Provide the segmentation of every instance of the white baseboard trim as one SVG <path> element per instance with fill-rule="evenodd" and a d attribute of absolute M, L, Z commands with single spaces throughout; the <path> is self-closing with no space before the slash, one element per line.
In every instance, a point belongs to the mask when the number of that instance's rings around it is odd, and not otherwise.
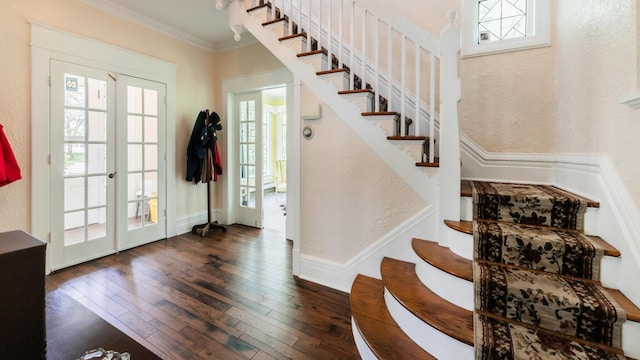
<path fill-rule="evenodd" d="M 622 252 L 618 267 L 610 267 L 614 273 L 603 273 L 602 280 L 604 286 L 620 289 L 635 305 L 640 305 L 640 288 L 630 281 L 625 281 L 632 274 L 640 274 L 640 212 L 613 165 L 605 154 L 549 154 L 487 153 L 469 138 L 462 136 L 462 178 L 477 180 L 519 182 L 551 184 L 599 202 L 600 206 L 596 216 L 589 215 L 597 220 L 590 232 L 594 232 Z"/>
<path fill-rule="evenodd" d="M 415 263 L 416 258 L 411 246 L 411 241 L 413 237 L 434 238 L 437 230 L 438 214 L 436 206 L 428 206 L 375 242 L 344 264 L 337 263 L 309 255 L 301 254 L 300 259 L 300 271 L 298 276 L 303 279 L 349 293 L 353 281 L 358 274 L 362 274 L 379 279 L 381 278 L 380 271 L 380 264 L 384 256 Z"/>
<path fill-rule="evenodd" d="M 176 219 L 175 228 L 178 235 L 190 232 L 192 231 L 193 226 L 203 224 L 207 222 L 207 212 L 201 212 L 196 214 L 189 216 L 180 217 Z M 212 209 L 212 220 L 220 219 L 223 213 L 223 209 Z"/>

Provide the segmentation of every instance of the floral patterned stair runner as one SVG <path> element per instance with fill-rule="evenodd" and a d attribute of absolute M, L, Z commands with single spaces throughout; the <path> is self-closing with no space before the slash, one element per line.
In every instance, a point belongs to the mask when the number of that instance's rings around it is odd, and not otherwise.
<path fill-rule="evenodd" d="M 574 231 L 566 231 L 544 227 L 537 227 L 525 226 L 512 223 L 503 223 L 492 221 L 479 221 L 474 221 L 474 239 L 475 249 L 474 258 L 537 270 L 596 280 L 600 278 L 600 261 L 604 254 L 604 249 L 599 245 L 591 241 L 587 235 Z"/>
<path fill-rule="evenodd" d="M 476 359 L 539 359 L 552 360 L 569 359 L 592 360 L 626 360 L 621 352 L 603 348 L 596 345 L 573 341 L 539 329 L 526 327 L 517 323 L 505 321 L 495 317 L 476 314 L 474 321 L 476 328 L 475 334 L 476 354 Z"/>
<path fill-rule="evenodd" d="M 474 218 L 487 220 L 511 222 L 521 224 L 556 227 L 557 228 L 583 230 L 583 216 L 587 206 L 586 201 L 554 187 L 543 185 L 514 184 L 481 182 L 472 182 L 472 187 L 474 210 Z"/>
<path fill-rule="evenodd" d="M 587 204 L 583 199 L 551 186 L 481 182 L 472 182 L 474 209 L 474 280 L 476 308 L 475 330 L 477 359 L 509 358 L 514 359 L 623 359 L 621 347 L 621 324 L 627 319 L 625 314 L 597 283 L 603 251 L 580 232 Z"/>
<path fill-rule="evenodd" d="M 487 263 L 478 261 L 474 265 L 474 272 L 479 279 L 475 288 L 476 294 L 476 309 L 530 325 L 554 331 L 581 339 L 621 348 L 622 343 L 621 338 L 622 324 L 626 319 L 625 313 L 606 293 L 602 288 L 590 282 L 567 279 L 550 274 L 536 273 L 526 270 Z"/>

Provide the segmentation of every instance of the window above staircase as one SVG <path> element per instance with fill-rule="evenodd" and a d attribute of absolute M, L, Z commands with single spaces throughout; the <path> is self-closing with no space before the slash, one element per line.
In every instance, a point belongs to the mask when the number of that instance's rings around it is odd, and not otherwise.
<path fill-rule="evenodd" d="M 462 0 L 462 57 L 474 56 L 546 46 L 550 44 L 550 24 L 551 12 L 549 0 Z"/>

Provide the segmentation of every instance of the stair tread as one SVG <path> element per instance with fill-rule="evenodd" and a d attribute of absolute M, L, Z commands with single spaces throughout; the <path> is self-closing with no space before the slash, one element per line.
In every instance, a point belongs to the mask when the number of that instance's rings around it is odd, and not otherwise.
<path fill-rule="evenodd" d="M 384 359 L 435 359 L 409 338 L 399 327 L 387 310 L 384 300 L 384 285 L 381 280 L 358 274 L 352 285 L 350 297 L 353 318 L 357 328 L 373 353 L 379 358 Z"/>
<path fill-rule="evenodd" d="M 466 197 L 472 197 L 472 188 L 471 181 L 469 180 L 461 180 L 461 196 Z"/>
<path fill-rule="evenodd" d="M 315 55 L 320 54 L 327 54 L 327 51 L 324 49 L 320 49 L 322 50 L 315 50 L 307 52 L 305 52 L 297 54 L 297 57 L 302 57 Z"/>
<path fill-rule="evenodd" d="M 345 72 L 346 74 L 347 70 L 343 68 L 337 68 L 339 69 L 335 69 L 320 71 L 316 72 L 316 75 L 320 76 L 325 75 L 338 73 Z"/>
<path fill-rule="evenodd" d="M 627 315 L 627 320 L 636 322 L 640 322 L 640 308 L 631 302 L 620 290 L 614 289 L 604 288 L 616 301 L 619 305 L 623 308 Z"/>
<path fill-rule="evenodd" d="M 512 269 L 506 270 L 516 274 L 526 272 L 530 282 L 533 284 L 558 284 L 545 286 L 546 290 L 552 292 L 557 292 L 558 298 L 563 298 L 565 291 L 565 286 L 567 278 L 562 275 L 552 273 L 533 271 L 524 268 L 505 266 L 501 264 L 496 264 L 484 261 L 476 261 L 477 270 L 483 268 L 488 269 L 489 266 L 498 265 L 493 268 Z M 593 290 L 598 289 L 602 292 L 610 295 L 621 308 L 625 312 L 627 320 L 636 321 L 640 321 L 640 309 L 636 306 L 618 290 L 603 287 L 593 283 L 587 279 L 574 278 L 569 278 L 573 281 L 583 281 L 587 284 L 590 283 L 594 286 Z M 600 313 L 594 313 L 600 316 Z"/>
<path fill-rule="evenodd" d="M 271 8 L 271 4 L 270 3 L 266 3 L 261 5 L 260 5 L 250 8 L 246 10 L 248 13 L 251 12 L 267 7 L 265 8 Z"/>
<path fill-rule="evenodd" d="M 473 233 L 473 225 L 472 221 L 468 221 L 462 220 L 458 221 L 450 220 L 444 220 L 445 225 L 449 226 L 448 227 L 458 231 L 464 233 L 472 235 Z"/>
<path fill-rule="evenodd" d="M 587 207 L 595 208 L 599 208 L 600 206 L 599 202 L 595 201 L 558 187 L 557 186 L 547 185 L 548 187 L 553 188 L 571 195 L 575 197 L 583 200 L 587 203 Z M 473 187 L 472 184 L 475 180 L 461 180 L 461 196 L 466 197 L 472 197 L 472 191 Z M 482 181 L 475 181 L 478 182 L 484 182 Z"/>
<path fill-rule="evenodd" d="M 262 23 L 262 26 L 266 26 L 278 23 L 279 22 L 287 22 L 286 18 L 280 18 L 272 20 Z"/>
<path fill-rule="evenodd" d="M 439 331 L 468 345 L 473 345 L 473 315 L 471 311 L 462 308 L 447 301 L 434 293 L 421 282 L 415 272 L 415 264 L 410 263 L 385 257 L 382 261 L 381 268 L 382 279 L 389 292 L 410 312 L 423 321 Z"/>
<path fill-rule="evenodd" d="M 403 140 L 407 141 L 416 140 L 425 140 L 429 138 L 425 136 L 387 136 L 387 139 L 390 140 Z"/>
<path fill-rule="evenodd" d="M 421 259 L 435 267 L 452 275 L 468 281 L 473 281 L 473 270 L 472 261 L 462 257 L 452 252 L 449 248 L 441 246 L 436 242 L 418 239 L 412 239 L 412 247 L 414 251 Z"/>
<path fill-rule="evenodd" d="M 365 93 L 369 93 L 373 94 L 373 92 L 369 89 L 354 89 L 352 90 L 343 90 L 338 92 L 338 94 L 342 95 L 351 94 Z"/>
<path fill-rule="evenodd" d="M 616 257 L 620 257 L 621 255 L 620 251 L 600 237 L 598 236 L 587 236 L 591 241 L 601 246 L 604 250 L 604 254 L 607 256 Z"/>
<path fill-rule="evenodd" d="M 401 114 L 397 112 L 364 112 L 360 115 L 365 116 L 398 116 Z"/>
<path fill-rule="evenodd" d="M 417 162 L 416 161 L 415 166 L 420 167 L 426 167 L 435 168 L 439 167 L 439 162 Z"/>
<path fill-rule="evenodd" d="M 284 36 L 278 39 L 280 41 L 285 41 L 291 39 L 293 39 L 299 37 L 306 38 L 306 35 L 301 33 L 297 33 L 299 34 L 295 34 Z"/>
<path fill-rule="evenodd" d="M 556 186 L 549 186 L 556 189 L 567 193 L 570 194 L 575 197 L 579 198 L 583 200 L 587 203 L 587 207 L 599 208 L 600 206 L 599 202 L 590 199 L 576 194 L 570 191 L 565 190 Z"/>

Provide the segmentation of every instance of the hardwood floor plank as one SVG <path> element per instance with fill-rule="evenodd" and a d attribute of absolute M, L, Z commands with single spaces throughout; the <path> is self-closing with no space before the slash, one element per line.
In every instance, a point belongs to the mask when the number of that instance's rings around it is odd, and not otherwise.
<path fill-rule="evenodd" d="M 221 344 L 216 341 L 211 341 L 211 339 L 198 331 L 188 326 L 179 333 L 189 339 L 193 342 L 196 349 L 200 349 L 197 354 L 205 358 L 222 358 L 232 360 L 241 360 L 246 358 L 230 350 L 223 344 Z M 247 353 L 253 358 L 258 351 L 257 349 L 253 348 Z"/>
<path fill-rule="evenodd" d="M 278 359 L 289 358 L 312 359 L 358 359 L 350 324 L 351 311 L 347 294 L 296 278 L 291 273 L 291 243 L 278 231 L 258 230 L 242 226 L 229 226 L 227 233 L 213 233 L 205 238 L 189 233 L 125 251 L 57 272 L 47 277 L 47 291 L 62 289 L 135 340 L 146 346 L 164 359 Z"/>

